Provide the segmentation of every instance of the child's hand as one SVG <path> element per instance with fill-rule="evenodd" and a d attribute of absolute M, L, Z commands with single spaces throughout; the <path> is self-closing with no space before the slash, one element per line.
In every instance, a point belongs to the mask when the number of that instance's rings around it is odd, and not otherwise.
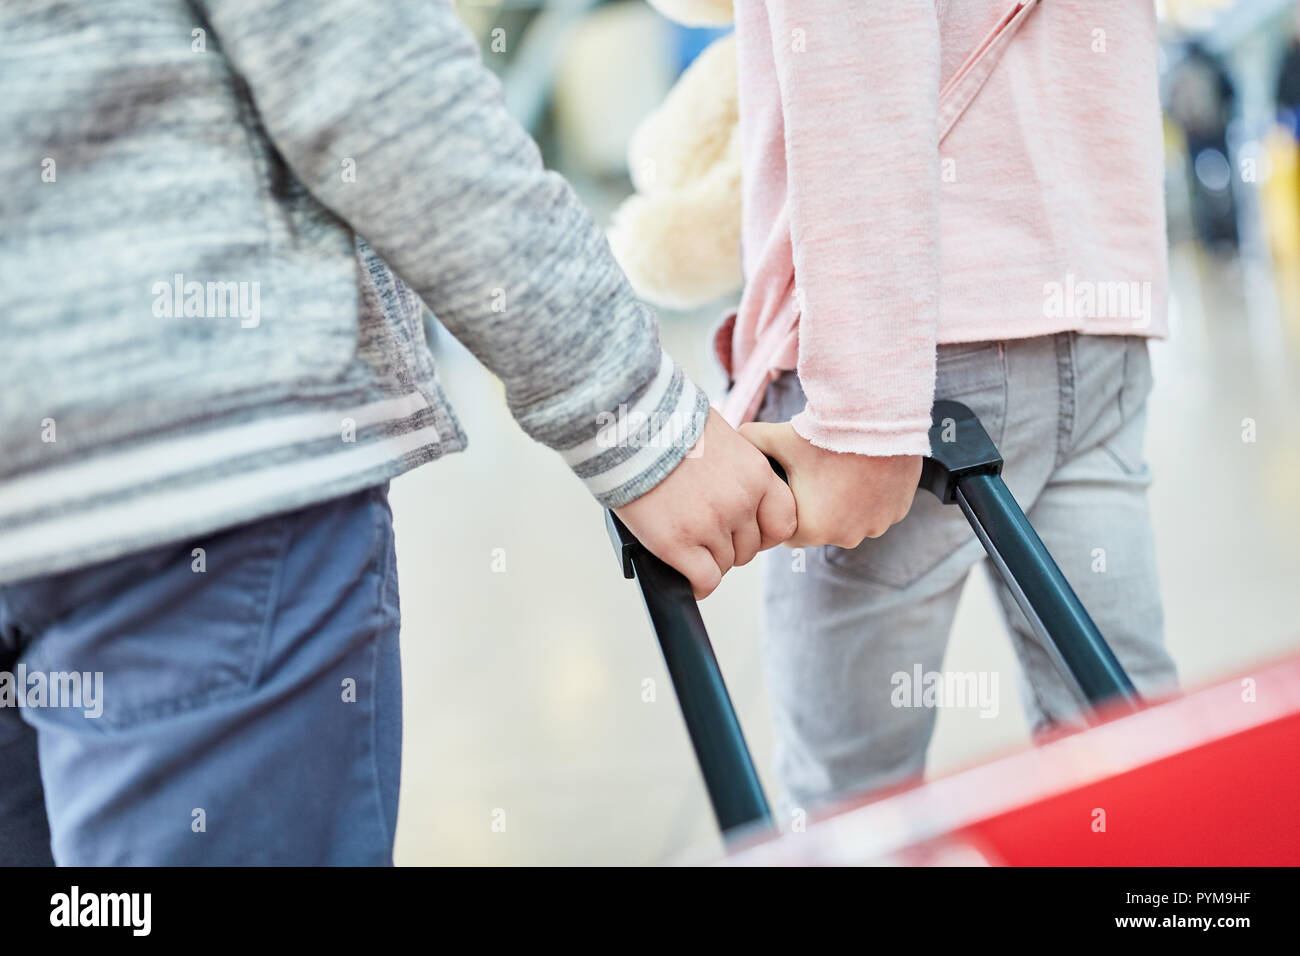
<path fill-rule="evenodd" d="M 746 564 L 760 551 L 782 543 L 796 528 L 794 496 L 755 447 L 734 431 L 717 412 L 711 409 L 706 425 L 691 455 L 683 459 L 667 478 L 645 495 L 615 510 L 616 514 L 649 550 L 689 579 L 697 600 L 711 594 L 729 568 Z"/>
<path fill-rule="evenodd" d="M 741 426 L 740 433 L 763 452 L 780 462 L 786 470 L 798 507 L 798 528 L 787 544 L 798 547 L 828 544 L 846 548 L 856 548 L 866 538 L 877 538 L 906 516 L 918 488 L 922 464 L 921 456 L 878 457 L 829 451 L 816 446 L 799 435 L 790 424 L 753 423 Z"/>

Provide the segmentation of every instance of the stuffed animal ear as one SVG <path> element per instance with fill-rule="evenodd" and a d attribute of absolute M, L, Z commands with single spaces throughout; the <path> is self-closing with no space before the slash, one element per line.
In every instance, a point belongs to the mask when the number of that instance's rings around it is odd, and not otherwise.
<path fill-rule="evenodd" d="M 613 253 L 638 294 L 655 305 L 683 310 L 703 306 L 741 287 L 740 236 L 742 195 L 738 129 L 733 128 L 725 155 L 704 176 L 679 188 L 648 195 L 633 195 L 616 210 L 608 236 Z"/>
<path fill-rule="evenodd" d="M 728 25 L 734 21 L 734 13 L 732 0 L 649 0 L 650 4 L 670 19 L 688 26 L 701 26 L 714 27 Z"/>

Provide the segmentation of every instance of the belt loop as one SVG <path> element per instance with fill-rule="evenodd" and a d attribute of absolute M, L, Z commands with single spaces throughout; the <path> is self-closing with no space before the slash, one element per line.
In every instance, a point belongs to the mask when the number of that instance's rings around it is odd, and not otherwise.
<path fill-rule="evenodd" d="M 1058 423 L 1056 467 L 1063 462 L 1072 444 L 1076 411 L 1075 365 L 1072 332 L 1056 333 L 1055 339 L 1058 379 Z"/>

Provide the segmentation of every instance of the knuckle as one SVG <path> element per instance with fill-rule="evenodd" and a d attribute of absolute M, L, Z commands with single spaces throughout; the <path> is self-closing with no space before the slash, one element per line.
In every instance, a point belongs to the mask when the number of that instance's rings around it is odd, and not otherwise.
<path fill-rule="evenodd" d="M 747 486 L 741 489 L 732 503 L 731 514 L 733 520 L 741 521 L 750 520 L 754 517 L 761 499 L 759 494 Z"/>
<path fill-rule="evenodd" d="M 676 552 L 686 551 L 698 536 L 696 530 L 690 522 L 682 521 L 675 521 L 671 527 L 663 536 L 661 545 Z"/>
<path fill-rule="evenodd" d="M 787 518 L 773 522 L 769 522 L 761 529 L 763 533 L 763 540 L 768 541 L 782 542 L 791 538 L 799 529 L 799 522 L 792 516 Z"/>
<path fill-rule="evenodd" d="M 736 516 L 740 511 L 733 500 L 712 509 L 708 528 L 712 537 L 729 536 L 736 522 Z"/>

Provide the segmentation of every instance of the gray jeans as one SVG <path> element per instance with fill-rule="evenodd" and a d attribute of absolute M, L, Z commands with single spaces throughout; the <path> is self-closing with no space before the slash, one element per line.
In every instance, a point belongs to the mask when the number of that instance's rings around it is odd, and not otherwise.
<path fill-rule="evenodd" d="M 921 774 L 937 711 L 909 686 L 917 675 L 939 674 L 961 589 L 969 571 L 985 554 L 959 509 L 920 491 L 905 521 L 852 550 L 828 546 L 800 552 L 777 548 L 766 556 L 764 655 L 775 722 L 778 774 L 789 796 L 804 806 L 906 780 Z M 1146 339 L 1062 334 L 1030 339 L 939 347 L 936 397 L 960 400 L 975 411 L 1006 459 L 1003 477 L 1141 693 L 1156 694 L 1174 688 L 1174 664 L 1163 647 L 1161 609 L 1146 492 L 1151 477 L 1142 457 L 1146 401 L 1152 382 Z M 1022 698 L 1034 731 L 1078 720 L 1080 704 L 1000 581 L 998 596 L 1023 673 Z M 758 418 L 783 422 L 803 408 L 805 399 L 796 374 L 789 371 L 770 386 Z"/>

